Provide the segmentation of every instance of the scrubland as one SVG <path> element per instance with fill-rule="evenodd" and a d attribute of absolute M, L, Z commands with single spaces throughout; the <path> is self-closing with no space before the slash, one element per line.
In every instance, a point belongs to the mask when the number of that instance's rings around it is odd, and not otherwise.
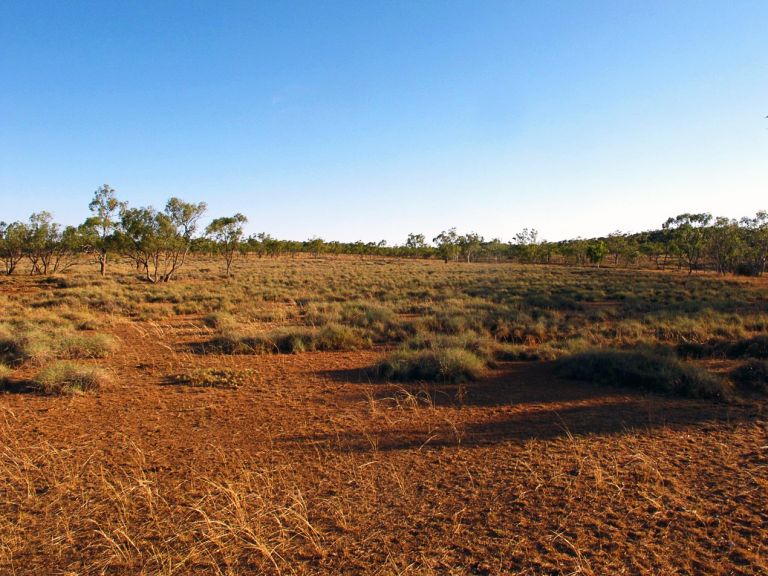
<path fill-rule="evenodd" d="M 765 279 L 626 269 L 359 258 L 245 258 L 234 261 L 231 278 L 220 275 L 220 263 L 196 256 L 175 283 L 147 284 L 128 266 L 116 267 L 103 279 L 84 262 L 62 277 L 13 276 L 0 279 L 0 573 L 17 574 L 618 574 L 766 573 L 768 537 L 768 284 Z"/>

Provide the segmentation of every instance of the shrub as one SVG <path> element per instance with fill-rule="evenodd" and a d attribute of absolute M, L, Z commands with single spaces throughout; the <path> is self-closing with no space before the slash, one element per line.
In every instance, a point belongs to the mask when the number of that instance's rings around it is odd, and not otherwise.
<path fill-rule="evenodd" d="M 106 334 L 94 334 L 88 335 L 80 334 L 64 335 L 57 344 L 57 356 L 64 358 L 74 359 L 79 358 L 104 358 L 117 349 L 117 341 L 112 337 Z"/>
<path fill-rule="evenodd" d="M 209 387 L 235 389 L 252 380 L 253 371 L 249 370 L 240 371 L 229 369 L 219 369 L 208 368 L 191 371 L 187 373 L 176 375 L 171 378 L 172 383 L 197 387 Z"/>
<path fill-rule="evenodd" d="M 728 356 L 735 358 L 747 357 L 760 358 L 768 358 L 768 335 L 762 335 L 737 342 L 732 345 L 728 351 Z"/>
<path fill-rule="evenodd" d="M 49 365 L 39 373 L 35 380 L 36 387 L 43 393 L 47 395 L 57 395 L 83 393 L 100 389 L 112 380 L 104 370 L 96 367 L 81 365 L 65 361 L 60 361 Z"/>
<path fill-rule="evenodd" d="M 731 373 L 731 379 L 735 382 L 738 389 L 745 392 L 768 394 L 768 361 L 764 360 L 751 360 L 734 369 Z"/>
<path fill-rule="evenodd" d="M 336 324 L 328 324 L 319 330 L 310 341 L 311 349 L 329 351 L 352 350 L 368 347 L 370 343 L 357 331 L 349 327 Z"/>
<path fill-rule="evenodd" d="M 359 331 L 349 327 L 335 324 L 329 324 L 319 329 L 300 327 L 282 328 L 261 334 L 251 335 L 244 335 L 231 331 L 222 332 L 218 337 L 211 341 L 211 345 L 225 353 L 233 354 L 292 353 L 317 350 L 328 351 L 354 350 L 370 346 L 370 342 L 361 335 Z"/>
<path fill-rule="evenodd" d="M 557 362 L 557 372 L 563 377 L 606 385 L 619 385 L 695 398 L 716 398 L 723 399 L 729 396 L 729 387 L 725 381 L 699 367 L 681 362 L 672 356 L 646 350 L 627 351 L 611 350 L 598 350 L 571 355 Z"/>
<path fill-rule="evenodd" d="M 13 372 L 13 370 L 4 364 L 0 364 L 0 388 L 1 388 L 8 384 L 10 378 Z"/>
<path fill-rule="evenodd" d="M 203 321 L 206 327 L 222 330 L 232 328 L 236 326 L 236 322 L 232 315 L 225 312 L 215 312 L 204 316 Z"/>
<path fill-rule="evenodd" d="M 13 365 L 21 363 L 28 359 L 39 360 L 55 356 L 55 350 L 49 338 L 43 332 L 17 327 L 6 326 L 0 326 L 0 362 Z"/>
<path fill-rule="evenodd" d="M 417 380 L 440 381 L 450 383 L 459 383 L 476 379 L 481 373 L 485 365 L 483 360 L 468 350 L 461 348 L 441 348 L 437 349 L 411 350 L 403 349 L 394 352 L 376 366 L 375 372 L 379 375 L 391 380 L 412 381 Z"/>

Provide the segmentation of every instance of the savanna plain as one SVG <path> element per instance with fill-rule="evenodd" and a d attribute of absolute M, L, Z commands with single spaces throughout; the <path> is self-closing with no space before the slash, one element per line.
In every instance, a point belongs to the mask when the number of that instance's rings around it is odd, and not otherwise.
<path fill-rule="evenodd" d="M 222 276 L 220 262 L 197 255 L 173 283 L 148 284 L 129 265 L 114 266 L 104 279 L 86 262 L 62 276 L 11 276 L 0 279 L 0 568 L 2 574 L 410 574 L 414 575 L 587 574 L 768 574 L 768 284 L 765 278 L 633 269 L 348 257 L 238 258 L 231 277 Z"/>

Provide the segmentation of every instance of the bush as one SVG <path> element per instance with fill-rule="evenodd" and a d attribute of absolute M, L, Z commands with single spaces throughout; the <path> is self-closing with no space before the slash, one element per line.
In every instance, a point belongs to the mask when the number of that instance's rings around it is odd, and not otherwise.
<path fill-rule="evenodd" d="M 47 395 L 57 395 L 83 393 L 100 389 L 112 380 L 104 370 L 96 367 L 81 365 L 65 361 L 60 361 L 52 364 L 43 369 L 35 380 L 35 386 L 43 393 Z"/>
<path fill-rule="evenodd" d="M 422 380 L 458 383 L 477 379 L 485 366 L 485 362 L 473 353 L 463 348 L 442 348 L 438 349 L 411 350 L 403 349 L 394 352 L 376 366 L 375 370 L 376 374 L 392 380 L 409 381 Z"/>
<path fill-rule="evenodd" d="M 349 327 L 336 324 L 328 324 L 319 330 L 310 341 L 311 349 L 327 351 L 356 350 L 362 348 L 369 347 L 370 343 L 357 331 Z"/>
<path fill-rule="evenodd" d="M 728 355 L 733 358 L 750 357 L 763 359 L 768 358 L 768 335 L 761 335 L 755 337 L 737 342 L 732 345 L 728 351 Z"/>
<path fill-rule="evenodd" d="M 723 380 L 699 367 L 684 363 L 674 357 L 644 350 L 635 351 L 599 350 L 576 354 L 559 360 L 556 368 L 559 375 L 567 378 L 593 382 L 605 385 L 618 385 L 695 398 L 711 398 L 726 399 L 729 394 L 728 384 Z"/>
<path fill-rule="evenodd" d="M 79 358 L 104 358 L 117 349 L 117 341 L 111 336 L 104 334 L 93 334 L 89 335 L 77 334 L 63 336 L 58 343 L 57 356 L 64 358 L 74 359 Z"/>
<path fill-rule="evenodd" d="M 18 327 L 0 326 L 0 362 L 12 365 L 19 364 L 29 359 L 40 360 L 55 356 L 55 350 L 49 338 L 41 332 Z"/>
<path fill-rule="evenodd" d="M 210 328 L 221 330 L 234 328 L 237 323 L 232 315 L 225 312 L 215 312 L 204 316 L 203 321 L 204 325 Z"/>
<path fill-rule="evenodd" d="M 751 360 L 734 369 L 731 373 L 731 377 L 740 391 L 753 393 L 768 394 L 768 361 L 762 360 Z"/>
<path fill-rule="evenodd" d="M 191 371 L 187 373 L 176 375 L 171 378 L 172 383 L 197 387 L 209 387 L 233 389 L 238 388 L 252 379 L 253 375 L 253 371 L 249 370 L 241 371 L 229 369 L 219 369 L 208 368 Z"/>
<path fill-rule="evenodd" d="M 300 327 L 283 328 L 261 334 L 251 335 L 243 335 L 233 331 L 225 331 L 211 341 L 211 346 L 227 354 L 299 353 L 307 351 L 330 351 L 353 350 L 369 347 L 371 342 L 364 338 L 359 331 L 349 327 L 335 324 L 329 324 L 319 329 Z"/>
<path fill-rule="evenodd" d="M 13 372 L 13 370 L 7 366 L 0 364 L 0 388 L 5 387 L 8 383 L 11 376 Z"/>

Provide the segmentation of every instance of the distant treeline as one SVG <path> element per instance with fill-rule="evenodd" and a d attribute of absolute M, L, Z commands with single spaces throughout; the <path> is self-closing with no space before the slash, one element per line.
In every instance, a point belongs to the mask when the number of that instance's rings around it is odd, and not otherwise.
<path fill-rule="evenodd" d="M 12 275 L 23 261 L 29 262 L 29 274 L 49 274 L 66 271 L 84 255 L 91 257 L 103 276 L 113 255 L 130 260 L 149 282 L 168 282 L 177 273 L 191 252 L 222 256 L 227 276 L 236 254 L 254 254 L 264 258 L 295 254 L 378 256 L 408 258 L 441 259 L 445 261 L 547 263 L 599 266 L 607 262 L 613 266 L 678 267 L 692 273 L 698 270 L 714 270 L 721 274 L 763 275 L 768 255 L 768 212 L 762 211 L 753 216 L 736 220 L 705 214 L 683 214 L 667 220 L 659 230 L 628 234 L 617 231 L 605 237 L 588 239 L 579 238 L 554 242 L 539 239 L 536 229 L 523 229 L 509 243 L 496 239 L 487 240 L 477 233 L 458 234 L 455 227 L 442 232 L 430 241 L 422 234 L 410 233 L 402 245 L 388 246 L 386 242 L 339 242 L 313 238 L 303 241 L 281 240 L 264 233 L 244 237 L 247 218 L 241 214 L 214 219 L 204 230 L 199 230 L 199 221 L 208 208 L 205 203 L 190 203 L 172 197 L 161 212 L 151 207 L 134 208 L 119 200 L 114 189 L 105 184 L 96 190 L 89 206 L 91 214 L 81 225 L 63 227 L 55 222 L 49 212 L 33 213 L 28 222 L 0 223 L 0 253 L 6 274 Z"/>

